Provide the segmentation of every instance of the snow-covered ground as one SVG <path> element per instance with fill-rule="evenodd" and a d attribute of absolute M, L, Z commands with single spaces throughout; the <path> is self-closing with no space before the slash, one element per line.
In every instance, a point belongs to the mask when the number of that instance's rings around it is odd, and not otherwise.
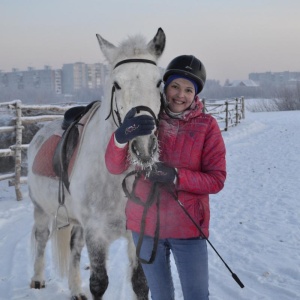
<path fill-rule="evenodd" d="M 210 240 L 232 270 L 244 282 L 245 288 L 241 289 L 235 282 L 228 271 L 209 246 L 210 288 L 210 300 L 229 300 L 233 299 L 258 300 L 290 300 L 300 299 L 300 143 L 300 111 L 289 112 L 275 112 L 247 113 L 241 124 L 223 133 L 227 149 L 228 176 L 225 187 L 219 194 L 211 196 L 211 231 Z M 31 227 L 33 222 L 32 213 L 32 206 L 28 197 L 27 187 L 23 186 L 24 200 L 20 202 L 15 201 L 14 189 L 8 186 L 7 181 L 1 181 L 0 189 L 0 300 L 20 299 L 63 300 L 69 299 L 67 280 L 61 279 L 56 275 L 52 263 L 49 244 L 47 248 L 46 279 L 46 289 L 34 290 L 29 288 L 32 271 L 30 244 Z M 132 295 L 130 287 L 126 280 L 126 266 L 128 262 L 125 257 L 125 241 L 120 239 L 111 246 L 108 265 L 110 280 L 110 284 L 103 300 L 131 300 Z M 84 291 L 90 296 L 88 287 L 89 277 L 87 252 L 84 248 L 81 266 Z M 182 295 L 176 290 L 176 300 L 183 299 Z M 174 272 L 176 288 L 180 285 L 178 278 Z"/>

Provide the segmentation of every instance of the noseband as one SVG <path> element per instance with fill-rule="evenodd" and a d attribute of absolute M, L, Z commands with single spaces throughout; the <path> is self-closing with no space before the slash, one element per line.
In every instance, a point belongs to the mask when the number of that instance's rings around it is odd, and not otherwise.
<path fill-rule="evenodd" d="M 122 125 L 122 121 L 120 115 L 117 105 L 116 106 L 116 110 L 113 109 L 113 105 L 115 90 L 118 89 L 122 89 L 119 85 L 115 83 L 112 87 L 111 96 L 111 102 L 109 115 L 107 116 L 105 120 L 108 120 L 111 115 L 112 117 L 114 122 L 117 127 L 121 126 Z M 156 62 L 146 59 L 126 59 L 117 63 L 114 67 L 114 69 L 123 64 L 128 63 L 135 63 L 133 62 L 142 63 L 147 63 L 152 64 L 156 66 Z M 142 111 L 145 111 L 151 114 L 155 121 L 157 127 L 158 123 L 158 120 L 154 113 L 149 107 L 141 105 L 142 106 L 137 106 L 135 107 L 137 112 L 138 113 Z M 157 85 L 158 88 L 162 81 L 160 80 Z M 116 120 L 115 115 L 117 116 L 118 122 L 117 124 Z"/>

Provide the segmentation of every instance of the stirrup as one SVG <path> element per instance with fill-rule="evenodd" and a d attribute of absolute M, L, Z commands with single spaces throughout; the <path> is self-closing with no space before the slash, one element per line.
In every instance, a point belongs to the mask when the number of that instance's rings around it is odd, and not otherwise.
<path fill-rule="evenodd" d="M 55 215 L 55 223 L 56 229 L 60 230 L 61 229 L 69 226 L 70 225 L 68 212 L 66 206 L 63 204 L 59 204 L 58 208 Z M 65 220 L 58 222 L 58 215 L 60 209 L 62 212 L 62 208 L 65 215 Z"/>

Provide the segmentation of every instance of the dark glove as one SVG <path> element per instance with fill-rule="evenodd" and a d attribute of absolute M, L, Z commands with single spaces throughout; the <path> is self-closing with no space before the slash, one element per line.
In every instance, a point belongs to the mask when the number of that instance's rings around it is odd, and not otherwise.
<path fill-rule="evenodd" d="M 136 108 L 132 108 L 126 115 L 122 124 L 116 131 L 115 133 L 115 137 L 118 143 L 126 143 L 136 137 L 139 136 L 151 134 L 151 133 L 155 126 L 155 123 L 154 118 L 148 115 L 142 115 L 135 117 L 134 116 L 136 113 Z"/>
<path fill-rule="evenodd" d="M 153 168 L 148 177 L 149 180 L 153 182 L 169 183 L 173 183 L 177 175 L 175 168 L 167 166 L 164 164 L 160 162 L 159 161 Z"/>

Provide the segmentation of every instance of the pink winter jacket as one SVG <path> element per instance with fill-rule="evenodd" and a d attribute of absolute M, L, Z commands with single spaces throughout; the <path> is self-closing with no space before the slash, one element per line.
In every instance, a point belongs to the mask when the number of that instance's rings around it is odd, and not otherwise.
<path fill-rule="evenodd" d="M 197 98 L 192 109 L 185 112 L 180 119 L 171 118 L 164 112 L 160 113 L 158 137 L 160 150 L 160 161 L 177 169 L 178 176 L 175 188 L 178 198 L 191 216 L 200 226 L 205 236 L 209 237 L 209 222 L 210 218 L 209 195 L 217 193 L 223 188 L 226 175 L 225 146 L 218 124 L 212 116 L 202 113 L 202 104 Z M 181 209 L 179 205 L 165 188 L 160 189 L 160 225 L 159 238 L 178 238 L 183 239 L 200 237 L 201 233 Z M 115 144 L 113 134 L 105 152 L 105 158 L 107 169 L 114 174 L 120 174 L 127 170 L 128 166 L 127 156 L 128 146 L 119 149 Z M 140 233 L 141 221 L 144 207 L 134 202 L 129 199 L 126 207 L 127 229 Z M 149 208 L 146 219 L 145 235 L 154 236 L 157 219 L 157 207 L 155 203 Z M 142 201 L 146 201 L 152 186 L 152 182 L 142 177 L 137 183 L 135 193 Z"/>

